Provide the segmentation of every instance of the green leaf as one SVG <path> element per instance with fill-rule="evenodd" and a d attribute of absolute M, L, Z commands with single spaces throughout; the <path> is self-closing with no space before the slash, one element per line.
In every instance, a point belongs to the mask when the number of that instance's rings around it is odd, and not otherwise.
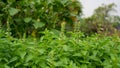
<path fill-rule="evenodd" d="M 64 44 L 63 49 L 64 51 L 68 51 L 69 50 L 69 46 L 65 45 Z"/>
<path fill-rule="evenodd" d="M 13 19 L 17 22 L 22 22 L 22 19 L 21 18 L 20 18 Z"/>
<path fill-rule="evenodd" d="M 60 61 L 56 62 L 55 65 L 56 66 L 63 66 L 68 64 L 68 59 L 64 57 L 65 58 L 61 58 Z"/>
<path fill-rule="evenodd" d="M 83 51 L 85 50 L 81 51 L 82 55 L 84 55 L 84 57 L 87 53 L 87 51 Z"/>
<path fill-rule="evenodd" d="M 54 65 L 60 67 L 61 65 L 62 67 L 64 63 L 61 61 L 59 61 L 54 64 Z"/>
<path fill-rule="evenodd" d="M 36 28 L 34 29 L 40 28 L 46 25 L 45 24 L 45 23 L 34 20 L 33 19 L 34 24 L 32 25 Z"/>
<path fill-rule="evenodd" d="M 34 64 L 32 67 L 33 68 L 37 68 Z"/>
<path fill-rule="evenodd" d="M 10 8 L 8 11 L 11 16 L 13 16 L 19 12 L 19 9 L 14 8 Z"/>
<path fill-rule="evenodd" d="M 15 61 L 19 58 L 18 57 L 14 57 L 8 62 L 10 63 Z"/>
<path fill-rule="evenodd" d="M 112 68 L 111 62 L 109 61 L 112 61 L 108 59 L 103 62 L 104 68 Z"/>
<path fill-rule="evenodd" d="M 15 64 L 15 67 L 17 67 L 22 64 L 19 62 Z"/>
<path fill-rule="evenodd" d="M 24 18 L 24 22 L 27 23 L 28 23 L 33 19 L 30 17 L 26 17 L 28 18 Z"/>
<path fill-rule="evenodd" d="M 11 68 L 7 65 L 5 65 L 4 68 Z"/>
<path fill-rule="evenodd" d="M 24 52 L 21 52 L 20 55 L 21 59 L 25 59 L 24 58 L 26 54 L 25 50 Z"/>
<path fill-rule="evenodd" d="M 7 58 L 3 58 L 3 59 L 5 62 L 9 62 Z"/>
<path fill-rule="evenodd" d="M 45 50 L 46 49 L 40 49 L 38 50 L 40 54 L 44 54 Z"/>
<path fill-rule="evenodd" d="M 69 64 L 68 68 L 78 68 L 76 64 L 74 63 L 72 62 L 74 61 L 70 61 L 70 66 Z"/>
<path fill-rule="evenodd" d="M 78 56 L 78 57 L 82 56 L 81 53 L 76 53 L 72 55 L 74 56 Z"/>
<path fill-rule="evenodd" d="M 80 68 L 88 68 L 86 64 L 82 64 Z"/>
<path fill-rule="evenodd" d="M 0 14 L 0 17 L 4 15 L 5 14 Z"/>
<path fill-rule="evenodd" d="M 27 62 L 29 62 L 31 59 L 32 61 L 33 55 L 31 54 L 27 56 L 26 61 Z"/>

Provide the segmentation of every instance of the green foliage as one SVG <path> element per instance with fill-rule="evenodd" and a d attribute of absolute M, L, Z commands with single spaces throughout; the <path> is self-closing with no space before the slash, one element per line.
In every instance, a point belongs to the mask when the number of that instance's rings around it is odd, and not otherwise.
<path fill-rule="evenodd" d="M 115 22 L 113 24 L 113 26 L 117 28 L 118 26 L 119 28 L 120 20 L 120 16 L 114 16 L 110 18 L 112 19 L 110 20 L 114 20 L 111 22 Z"/>
<path fill-rule="evenodd" d="M 87 28 L 88 31 L 96 29 L 94 30 L 96 31 L 100 29 L 98 28 L 103 28 L 103 25 L 108 25 L 109 21 L 109 20 L 105 18 L 107 13 L 103 14 L 105 13 L 103 12 L 107 10 L 102 7 L 101 7 L 96 10 L 97 14 L 94 15 L 90 18 L 83 20 L 83 22 L 86 22 L 90 24 L 84 25 L 84 23 L 80 24 L 79 19 L 80 18 L 79 14 L 81 14 L 81 7 L 80 3 L 76 0 L 1 0 L 0 3 L 0 68 L 120 68 L 120 39 L 116 36 L 107 36 L 107 37 L 100 35 L 94 35 L 85 37 L 84 34 L 79 31 L 79 27 L 83 25 L 83 27 Z M 69 32 L 65 31 L 65 29 L 69 29 L 73 28 L 74 27 L 75 28 L 74 32 Z M 43 36 L 39 37 L 35 35 L 40 35 L 38 34 L 39 33 Z M 107 6 L 108 7 L 112 8 L 112 4 Z M 25 37 L 30 35 L 34 36 L 33 37 L 29 37 Z M 102 10 L 104 9 L 104 11 L 99 11 L 97 10 Z M 92 29 L 89 25 L 93 26 Z M 112 10 L 108 8 L 108 10 L 106 11 Z M 14 37 L 19 37 L 20 39 L 16 38 Z M 120 21 L 116 21 L 117 23 Z M 61 30 L 61 32 L 59 31 L 57 30 Z M 101 15 L 100 17 L 98 16 Z M 115 18 L 116 19 L 119 17 Z"/>
<path fill-rule="evenodd" d="M 111 35 L 115 33 L 116 28 L 112 26 L 114 25 L 112 24 L 119 22 L 118 18 L 116 18 L 117 16 L 112 15 L 111 12 L 113 13 L 113 11 L 115 11 L 114 7 L 117 6 L 113 3 L 108 5 L 103 5 L 99 7 L 95 10 L 93 15 L 90 17 L 82 19 L 84 20 L 81 24 L 81 31 L 82 31 L 89 35 L 93 33 L 98 33 L 103 34 L 103 33 L 108 35 L 112 34 Z"/>
<path fill-rule="evenodd" d="M 41 32 L 45 35 L 38 40 L 34 40 L 33 38 L 22 39 L 18 39 L 6 37 L 1 37 L 0 40 L 0 68 L 120 68 L 120 39 L 117 37 L 116 36 L 112 37 L 106 37 L 98 35 L 90 36 L 92 37 L 82 38 L 84 37 L 82 33 L 80 32 L 73 33 L 69 33 L 69 37 L 65 36 L 63 33 L 57 34 L 48 30 L 43 31 L 45 32 Z"/>
<path fill-rule="evenodd" d="M 6 1 L 2 0 L 2 1 L 0 0 L 0 25 L 2 25 L 2 27 L 9 31 L 11 31 L 12 36 L 16 37 L 20 37 L 20 39 L 23 35 L 24 34 L 29 35 L 33 32 L 35 31 L 37 32 L 36 34 L 40 32 L 38 31 L 42 31 L 46 28 L 51 29 L 60 29 L 60 26 L 62 21 L 66 21 L 68 25 L 69 24 L 73 26 L 75 21 L 77 21 L 72 19 L 73 17 L 77 18 L 82 11 L 81 10 L 81 5 L 79 1 L 75 0 L 74 1 L 72 0 L 4 0 Z"/>

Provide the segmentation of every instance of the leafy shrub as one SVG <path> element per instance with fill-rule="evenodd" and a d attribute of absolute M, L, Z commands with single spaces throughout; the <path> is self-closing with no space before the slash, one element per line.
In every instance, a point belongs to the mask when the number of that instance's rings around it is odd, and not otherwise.
<path fill-rule="evenodd" d="M 45 32 L 41 32 L 45 35 L 38 40 L 31 38 L 23 39 L 7 38 L 9 37 L 4 38 L 0 38 L 0 68 L 119 68 L 120 66 L 120 39 L 117 37 L 116 36 L 112 37 L 106 37 L 98 35 L 90 36 L 92 37 L 82 38 L 84 37 L 82 33 L 81 32 L 73 33 L 69 33 L 69 37 L 68 37 L 61 33 L 59 34 L 53 34 L 55 33 L 48 30 L 43 31 Z"/>
<path fill-rule="evenodd" d="M 0 25 L 8 31 L 11 31 L 12 36 L 16 37 L 20 37 L 21 38 L 24 34 L 29 35 L 33 34 L 36 35 L 36 34 L 40 32 L 38 31 L 43 31 L 45 28 L 50 29 L 58 29 L 59 31 L 61 23 L 64 21 L 65 21 L 72 26 L 73 26 L 73 24 L 76 20 L 77 16 L 78 18 L 80 13 L 81 14 L 82 10 L 81 12 L 81 5 L 79 1 L 77 0 L 72 1 L 74 0 L 1 0 L 0 3 Z M 74 18 L 76 19 L 73 19 Z"/>

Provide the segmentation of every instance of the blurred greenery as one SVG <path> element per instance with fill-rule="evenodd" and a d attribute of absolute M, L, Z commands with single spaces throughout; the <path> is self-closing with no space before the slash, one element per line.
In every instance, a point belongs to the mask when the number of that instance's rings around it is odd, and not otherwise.
<path fill-rule="evenodd" d="M 0 68 L 120 68 L 120 36 L 120 18 L 119 16 L 111 15 L 111 11 L 116 11 L 114 9 L 116 5 L 115 4 L 103 5 L 97 8 L 92 16 L 87 18 L 82 18 L 82 7 L 81 3 L 77 0 L 0 0 Z"/>
<path fill-rule="evenodd" d="M 39 36 L 39 32 L 45 30 L 46 28 L 49 29 L 55 29 L 60 30 L 61 24 L 64 20 L 67 23 L 68 27 L 72 27 L 70 28 L 72 29 L 74 25 L 74 22 L 76 22 L 78 17 L 80 17 L 80 15 L 82 12 L 81 7 L 82 9 L 81 3 L 79 1 L 75 0 L 29 0 L 31 1 L 27 0 L 18 0 L 20 1 L 14 0 L 7 0 L 5 1 L 0 1 L 0 20 L 1 26 L 7 30 L 8 31 L 10 31 L 12 36 L 22 38 L 22 37 L 25 33 L 27 36 L 30 35 L 34 33 L 34 35 Z"/>
<path fill-rule="evenodd" d="M 119 32 L 116 27 L 120 26 L 118 25 L 120 22 L 120 17 L 118 16 L 117 16 L 110 14 L 116 11 L 115 8 L 116 5 L 113 3 L 112 4 L 106 5 L 104 4 L 96 9 L 94 12 L 94 13 L 91 17 L 85 18 L 84 18 L 82 23 L 81 24 L 80 30 L 82 31 L 87 35 L 94 34 L 92 33 L 97 33 L 105 35 L 111 35 Z"/>

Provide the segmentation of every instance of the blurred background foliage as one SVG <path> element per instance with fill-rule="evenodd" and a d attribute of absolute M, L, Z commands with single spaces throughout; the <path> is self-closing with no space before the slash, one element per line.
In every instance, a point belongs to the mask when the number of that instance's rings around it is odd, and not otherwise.
<path fill-rule="evenodd" d="M 81 24 L 80 29 L 82 31 L 87 35 L 94 34 L 92 33 L 97 33 L 105 35 L 112 35 L 118 33 L 119 33 L 119 29 L 120 25 L 119 27 L 120 19 L 120 17 L 112 14 L 117 11 L 114 9 L 116 5 L 113 3 L 112 4 L 106 5 L 104 4 L 96 9 L 91 17 L 85 18 L 83 20 Z"/>
<path fill-rule="evenodd" d="M 96 33 L 102 34 L 105 35 L 109 35 L 118 34 L 119 36 L 120 24 L 120 17 L 118 16 L 112 15 L 112 13 L 116 10 L 114 9 L 116 5 L 113 3 L 108 5 L 104 5 L 104 4 L 96 9 L 91 17 L 86 18 L 82 18 L 82 7 L 81 3 L 77 0 L 1 0 L 0 3 L 0 27 L 3 27 L 0 29 L 2 29 L 8 32 L 7 35 L 11 35 L 14 37 L 22 38 L 23 36 L 27 37 L 30 36 L 37 37 L 41 36 L 40 32 L 46 30 L 44 29 L 48 29 L 58 33 L 61 29 L 61 26 L 63 22 L 65 27 L 65 32 L 72 31 L 80 31 L 84 33 L 86 34 L 84 35 L 90 35 Z"/>

